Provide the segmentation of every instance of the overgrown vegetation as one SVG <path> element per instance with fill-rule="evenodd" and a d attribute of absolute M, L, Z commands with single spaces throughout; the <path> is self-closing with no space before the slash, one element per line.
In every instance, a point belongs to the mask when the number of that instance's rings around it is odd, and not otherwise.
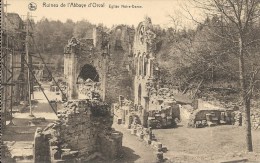
<path fill-rule="evenodd" d="M 92 32 L 93 24 L 92 24 L 86 20 L 82 20 L 77 22 L 73 22 L 73 21 L 69 19 L 65 22 L 64 23 L 58 20 L 57 21 L 51 20 L 46 19 L 48 18 L 42 18 L 40 21 L 35 24 L 34 33 L 35 37 L 35 41 L 39 50 L 43 55 L 45 61 L 49 63 L 53 63 L 56 67 L 56 71 L 54 73 L 58 74 L 62 74 L 63 60 L 64 47 L 72 37 L 83 38 L 87 38 L 91 36 L 92 36 Z M 33 58 L 36 60 L 37 62 L 37 58 Z"/>
<path fill-rule="evenodd" d="M 251 101 L 255 95 L 254 91 L 259 89 L 259 77 L 258 73 L 260 69 L 259 60 L 259 53 L 260 33 L 259 29 L 260 25 L 260 4 L 258 0 L 229 0 L 225 1 L 221 0 L 209 0 L 201 1 L 193 0 L 193 1 L 197 8 L 203 9 L 208 17 L 204 22 L 200 23 L 189 13 L 192 19 L 199 24 L 196 30 L 192 32 L 187 32 L 185 29 L 180 32 L 175 32 L 175 36 L 182 36 L 174 38 L 175 44 L 168 44 L 171 48 L 169 57 L 178 56 L 176 63 L 176 69 L 170 72 L 172 77 L 179 79 L 179 85 L 184 94 L 189 88 L 190 90 L 192 84 L 196 83 L 197 87 L 194 87 L 198 90 L 201 86 L 206 86 L 216 87 L 216 83 L 220 82 L 222 89 L 239 89 L 241 111 L 243 111 L 245 119 L 246 135 L 247 150 L 252 152 L 251 124 L 250 119 Z M 161 53 L 162 59 L 164 59 L 166 53 Z M 167 62 L 163 64 L 170 68 Z M 215 91 L 218 89 L 212 89 Z"/>

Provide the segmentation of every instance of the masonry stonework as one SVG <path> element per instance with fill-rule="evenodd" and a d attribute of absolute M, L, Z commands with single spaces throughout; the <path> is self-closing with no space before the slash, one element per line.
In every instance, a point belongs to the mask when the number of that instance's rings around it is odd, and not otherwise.
<path fill-rule="evenodd" d="M 38 129 L 35 134 L 34 151 L 34 157 L 36 163 L 46 162 L 65 161 L 69 162 L 78 161 L 85 162 L 89 161 L 90 162 L 96 159 L 109 160 L 116 159 L 119 155 L 122 149 L 122 133 L 118 132 L 111 128 L 112 124 L 112 120 L 110 112 L 108 105 L 99 101 L 95 101 L 76 100 L 72 101 L 68 101 L 65 106 L 62 110 L 58 111 L 59 120 L 53 123 L 49 124 L 46 128 L 42 130 Z"/>
<path fill-rule="evenodd" d="M 148 111 L 149 107 L 149 92 L 151 87 L 153 87 L 153 66 L 154 56 L 153 49 L 154 45 L 153 42 L 155 38 L 155 34 L 152 30 L 152 23 L 150 19 L 151 18 L 146 18 L 146 20 L 142 22 L 138 25 L 137 30 L 135 36 L 133 51 L 134 55 L 134 62 L 136 74 L 135 73 L 134 86 L 134 91 L 135 89 L 134 98 L 135 96 L 134 103 L 137 105 L 143 108 L 143 112 L 144 112 Z M 143 125 L 146 125 L 147 116 L 143 114 L 144 115 L 140 118 Z"/>
<path fill-rule="evenodd" d="M 93 27 L 93 34 L 92 38 L 85 38 L 78 40 L 76 38 L 72 38 L 68 43 L 65 48 L 64 55 L 64 76 L 67 83 L 67 96 L 71 99 L 78 99 L 78 86 L 80 78 L 80 74 L 87 70 L 83 69 L 85 65 L 93 66 L 97 73 L 97 81 L 100 85 L 101 95 L 107 102 L 111 103 L 117 101 L 116 96 L 112 96 L 115 94 L 121 94 L 129 98 L 133 98 L 133 73 L 132 69 L 133 65 L 132 58 L 132 50 L 134 34 L 135 30 L 134 29 L 124 25 L 119 25 L 109 31 L 104 31 L 103 27 Z M 92 79 L 96 77 L 87 76 L 87 78 Z"/>

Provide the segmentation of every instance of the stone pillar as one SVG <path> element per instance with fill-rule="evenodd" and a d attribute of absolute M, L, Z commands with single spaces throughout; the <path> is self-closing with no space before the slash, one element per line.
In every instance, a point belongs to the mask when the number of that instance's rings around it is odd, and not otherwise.
<path fill-rule="evenodd" d="M 71 91 L 72 95 L 71 93 L 71 99 L 78 99 L 77 84 L 76 85 L 77 81 L 77 54 L 75 54 L 74 50 L 72 53 L 72 59 L 71 57 L 72 61 L 72 88 L 71 86 L 72 90 L 71 89 L 72 93 Z"/>
<path fill-rule="evenodd" d="M 76 86 L 77 78 L 77 54 L 75 52 L 75 47 L 71 47 L 71 53 L 66 55 L 68 55 L 68 56 L 65 63 L 68 68 L 67 69 L 67 73 L 68 93 L 68 99 L 78 99 L 77 84 Z"/>
<path fill-rule="evenodd" d="M 149 70 L 149 76 L 152 77 L 153 75 L 153 59 L 149 59 L 150 63 L 149 67 L 150 65 Z"/>

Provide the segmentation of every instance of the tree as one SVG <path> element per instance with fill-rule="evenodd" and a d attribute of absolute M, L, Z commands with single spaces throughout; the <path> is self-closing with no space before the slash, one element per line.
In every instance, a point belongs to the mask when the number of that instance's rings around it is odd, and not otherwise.
<path fill-rule="evenodd" d="M 73 32 L 73 36 L 77 38 L 83 38 L 87 37 L 92 36 L 92 32 L 93 26 L 89 21 L 85 20 L 80 20 L 82 21 L 78 21 L 75 25 Z"/>
<path fill-rule="evenodd" d="M 197 7 L 204 9 L 208 15 L 216 15 L 221 18 L 223 23 L 222 26 L 224 34 L 217 37 L 222 37 L 223 39 L 227 39 L 232 43 L 230 48 L 233 52 L 237 54 L 238 62 L 240 88 L 241 88 L 240 94 L 242 102 L 243 109 L 245 113 L 245 117 L 246 139 L 247 149 L 249 152 L 253 151 L 252 138 L 251 130 L 250 113 L 250 107 L 252 95 L 253 81 L 259 69 L 259 65 L 252 64 L 250 72 L 248 67 L 244 67 L 247 61 L 245 57 L 249 54 L 249 50 L 252 45 L 258 43 L 259 39 L 251 36 L 251 30 L 254 26 L 257 21 L 259 24 L 259 8 L 260 0 L 211 0 L 199 1 L 195 0 Z M 252 74 L 250 78 L 247 74 Z"/>

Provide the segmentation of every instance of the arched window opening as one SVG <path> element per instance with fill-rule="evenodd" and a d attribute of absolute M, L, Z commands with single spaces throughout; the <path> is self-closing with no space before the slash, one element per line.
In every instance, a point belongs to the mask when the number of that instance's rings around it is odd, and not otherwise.
<path fill-rule="evenodd" d="M 78 79 L 80 78 L 84 80 L 85 82 L 88 79 L 90 79 L 95 82 L 99 82 L 99 75 L 95 67 L 89 64 L 85 64 L 81 69 L 81 70 L 79 74 Z"/>

